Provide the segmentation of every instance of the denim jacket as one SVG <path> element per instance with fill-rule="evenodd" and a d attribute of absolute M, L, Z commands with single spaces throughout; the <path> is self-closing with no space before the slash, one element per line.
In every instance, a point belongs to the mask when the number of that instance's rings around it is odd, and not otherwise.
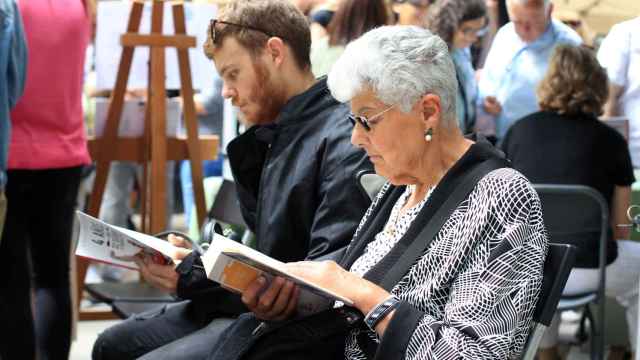
<path fill-rule="evenodd" d="M 27 50 L 22 21 L 17 4 L 14 0 L 0 0 L 0 190 L 4 189 L 6 182 L 6 175 L 8 148 L 10 137 L 10 109 L 15 106 L 24 89 L 26 74 Z"/>

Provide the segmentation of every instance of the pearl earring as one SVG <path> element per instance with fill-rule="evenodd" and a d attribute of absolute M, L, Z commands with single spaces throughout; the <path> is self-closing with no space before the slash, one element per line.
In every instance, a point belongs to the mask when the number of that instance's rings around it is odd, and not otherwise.
<path fill-rule="evenodd" d="M 425 139 L 428 143 L 429 142 L 432 140 L 433 135 L 433 131 L 430 127 L 425 133 Z"/>

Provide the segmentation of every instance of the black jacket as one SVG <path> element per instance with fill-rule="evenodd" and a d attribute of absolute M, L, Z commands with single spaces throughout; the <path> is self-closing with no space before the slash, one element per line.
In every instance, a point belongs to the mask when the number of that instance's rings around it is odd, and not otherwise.
<path fill-rule="evenodd" d="M 346 246 L 349 242 L 370 201 L 358 188 L 355 176 L 359 171 L 372 168 L 364 152 L 350 145 L 351 125 L 348 120 L 348 108 L 331 97 L 324 77 L 305 92 L 290 99 L 281 111 L 274 124 L 253 127 L 232 141 L 227 150 L 236 185 L 244 219 L 251 230 L 256 234 L 258 250 L 283 262 L 297 261 L 321 257 Z M 191 255 L 177 269 L 181 275 L 178 287 L 179 296 L 208 304 L 204 306 L 207 312 L 212 311 L 235 314 L 247 310 L 238 302 L 239 298 L 216 286 L 205 277 L 197 257 Z"/>

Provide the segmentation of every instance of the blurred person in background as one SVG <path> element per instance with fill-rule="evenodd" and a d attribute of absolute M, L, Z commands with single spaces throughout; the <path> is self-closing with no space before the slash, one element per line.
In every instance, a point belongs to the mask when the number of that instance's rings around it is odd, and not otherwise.
<path fill-rule="evenodd" d="M 579 44 L 583 41 L 576 32 L 559 21 L 552 19 L 553 5 L 550 0 L 505 0 L 511 22 L 503 26 L 496 35 L 488 55 L 478 84 L 479 92 L 477 103 L 477 130 L 486 134 L 495 134 L 498 140 L 502 139 L 511 125 L 520 118 L 539 110 L 535 89 L 547 70 L 549 59 L 554 48 L 560 44 Z"/>
<path fill-rule="evenodd" d="M 598 58 L 602 66 L 606 68 L 609 80 L 609 99 L 605 107 L 604 115 L 608 117 L 625 116 L 629 122 L 629 146 L 634 168 L 640 168 L 640 69 L 638 65 L 640 61 L 640 16 L 630 20 L 614 25 L 600 46 Z"/>
<path fill-rule="evenodd" d="M 346 45 L 371 29 L 388 24 L 390 18 L 384 0 L 343 0 L 331 20 L 327 28 L 329 34 L 312 42 L 311 51 L 311 63 L 313 74 L 317 77 L 327 75 L 333 64 L 342 53 Z"/>
<path fill-rule="evenodd" d="M 343 0 L 328 0 L 319 5 L 310 13 L 309 17 L 311 38 L 313 42 L 328 35 L 328 31 L 327 28 L 338 8 Z"/>
<path fill-rule="evenodd" d="M 537 90 L 541 110 L 518 121 L 509 129 L 502 145 L 514 168 L 520 171 L 533 183 L 552 184 L 576 184 L 589 186 L 600 192 L 607 201 L 610 211 L 611 226 L 607 245 L 606 292 L 626 308 L 626 315 L 632 349 L 635 349 L 638 312 L 638 279 L 640 275 L 640 244 L 629 240 L 628 228 L 616 226 L 628 222 L 626 214 L 631 198 L 630 186 L 635 180 L 625 139 L 617 131 L 598 120 L 607 97 L 607 73 L 599 64 L 591 50 L 582 46 L 561 45 L 557 47 L 550 61 L 549 69 Z M 581 233 L 578 238 L 566 237 L 568 243 L 576 246 L 578 250 L 576 264 L 569 277 L 563 293 L 567 295 L 576 295 L 595 290 L 599 284 L 598 260 L 599 234 L 587 239 Z M 559 320 L 557 315 L 542 339 L 540 360 L 558 359 L 557 344 Z M 622 359 L 625 349 L 613 348 L 608 359 Z"/>
<path fill-rule="evenodd" d="M 391 0 L 391 6 L 392 10 L 396 16 L 396 25 L 414 25 L 423 27 L 425 26 L 426 16 L 429 10 L 429 8 L 436 0 Z"/>
<path fill-rule="evenodd" d="M 25 93 L 11 113 L 12 131 L 9 150 L 7 194 L 8 204 L 7 215 L 0 253 L 0 294 L 0 322 L 6 329 L 0 341 L 0 356 L 4 359 L 35 359 L 37 354 L 38 359 L 67 359 L 71 338 L 71 305 L 69 269 L 71 238 L 76 198 L 83 165 L 91 163 L 86 143 L 81 99 L 85 53 L 91 37 L 90 7 L 86 0 L 29 0 L 18 2 L 23 18 L 29 53 Z"/>
<path fill-rule="evenodd" d="M 455 66 L 458 88 L 457 94 L 456 109 L 458 124 L 463 134 L 472 132 L 475 125 L 475 107 L 478 92 L 472 60 L 470 48 L 486 31 L 487 23 L 487 9 L 484 0 L 441 0 L 432 7 L 428 16 L 428 28 L 434 33 L 440 36 L 447 44 Z"/>
<path fill-rule="evenodd" d="M 0 244 L 6 215 L 6 198 L 4 190 L 6 185 L 7 177 L 6 172 L 11 123 L 9 114 L 11 109 L 15 106 L 18 100 L 23 94 L 26 77 L 27 51 L 22 20 L 18 6 L 15 0 L 0 0 Z"/>

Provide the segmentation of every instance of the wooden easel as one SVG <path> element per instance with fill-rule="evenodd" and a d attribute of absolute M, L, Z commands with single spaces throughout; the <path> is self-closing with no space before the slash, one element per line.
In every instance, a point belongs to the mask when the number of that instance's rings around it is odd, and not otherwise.
<path fill-rule="evenodd" d="M 202 224 L 206 214 L 203 183 L 202 160 L 215 159 L 219 140 L 217 136 L 204 136 L 199 139 L 195 113 L 188 49 L 196 46 L 196 37 L 186 35 L 184 8 L 182 3 L 173 4 L 172 9 L 175 31 L 175 35 L 163 35 L 162 30 L 164 7 L 164 0 L 152 0 L 151 34 L 139 34 L 139 28 L 145 0 L 135 0 L 132 5 L 126 33 L 121 36 L 122 51 L 114 91 L 112 92 L 103 137 L 89 141 L 89 148 L 93 158 L 96 162 L 96 175 L 88 211 L 93 216 L 98 216 L 111 162 L 117 160 L 138 162 L 144 164 L 143 180 L 141 185 L 142 221 L 142 231 L 151 234 L 166 230 L 166 161 L 188 159 L 191 163 L 192 179 L 198 224 Z M 144 136 L 140 138 L 118 138 L 118 130 L 123 108 L 125 93 L 134 53 L 136 46 L 150 46 L 148 97 Z M 187 132 L 187 139 L 166 138 L 165 48 L 172 47 L 177 48 L 184 116 Z M 77 303 L 79 307 L 84 287 L 84 280 L 89 263 L 85 258 L 76 257 L 77 265 Z M 94 320 L 115 318 L 111 312 L 80 312 L 79 320 Z"/>

